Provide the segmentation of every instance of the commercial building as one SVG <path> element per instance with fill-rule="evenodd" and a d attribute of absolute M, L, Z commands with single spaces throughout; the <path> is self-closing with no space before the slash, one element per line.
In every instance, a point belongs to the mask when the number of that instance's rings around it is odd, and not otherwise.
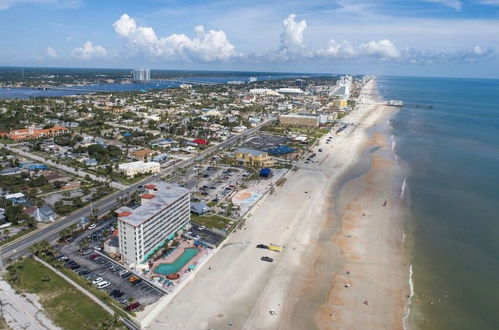
<path fill-rule="evenodd" d="M 332 101 L 332 103 L 333 107 L 342 108 L 347 107 L 348 105 L 348 101 L 345 99 L 336 99 Z"/>
<path fill-rule="evenodd" d="M 279 121 L 281 125 L 297 126 L 314 127 L 318 127 L 320 122 L 320 120 L 319 116 L 310 115 L 296 114 L 289 114 L 287 115 L 283 115 L 279 116 Z"/>
<path fill-rule="evenodd" d="M 276 91 L 281 94 L 294 95 L 302 95 L 306 93 L 302 90 L 298 88 L 281 88 Z"/>
<path fill-rule="evenodd" d="M 137 175 L 152 173 L 158 173 L 160 170 L 160 164 L 156 162 L 149 162 L 138 161 L 134 162 L 119 164 L 118 167 L 119 171 L 124 175 L 128 177 L 133 177 Z"/>
<path fill-rule="evenodd" d="M 7 138 L 16 141 L 22 141 L 41 138 L 52 137 L 70 133 L 70 130 L 65 127 L 59 126 L 55 126 L 51 128 L 43 129 L 39 129 L 33 126 L 31 126 L 24 129 L 18 129 L 7 132 L 0 132 L 0 137 Z"/>
<path fill-rule="evenodd" d="M 174 234 L 189 224 L 190 218 L 190 191 L 177 185 L 164 182 L 156 182 L 153 184 L 145 184 L 146 193 L 141 195 L 141 205 L 134 209 L 125 206 L 117 210 L 118 217 L 119 249 L 122 261 L 128 265 L 137 265 L 145 262 L 160 248 L 169 240 L 173 239 Z"/>
<path fill-rule="evenodd" d="M 150 79 L 150 69 L 140 68 L 133 70 L 133 80 L 136 81 L 149 81 Z"/>
<path fill-rule="evenodd" d="M 244 148 L 240 148 L 235 151 L 235 160 L 246 165 L 250 165 L 262 167 L 272 167 L 275 163 L 271 156 L 267 152 L 251 149 Z"/>

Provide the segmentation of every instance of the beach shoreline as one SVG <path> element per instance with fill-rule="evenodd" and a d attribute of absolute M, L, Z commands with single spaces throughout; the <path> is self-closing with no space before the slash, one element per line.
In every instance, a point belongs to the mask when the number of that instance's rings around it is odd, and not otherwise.
<path fill-rule="evenodd" d="M 308 164 L 301 162 L 288 174 L 286 183 L 252 209 L 247 216 L 245 228 L 231 235 L 218 252 L 197 275 L 195 279 L 179 293 L 151 325 L 150 329 L 223 329 L 231 327 L 245 329 L 362 329 L 368 323 L 370 329 L 402 329 L 402 321 L 407 301 L 408 269 L 404 258 L 402 241 L 403 223 L 401 214 L 396 206 L 401 194 L 397 163 L 389 145 L 388 118 L 397 110 L 380 104 L 375 82 L 371 80 L 363 89 L 362 102 L 343 121 L 351 124 L 328 143 L 325 136 L 318 142 L 316 163 Z M 277 253 L 254 248 L 258 243 L 284 245 L 283 252 Z M 271 255 L 276 260 L 270 264 L 260 261 L 260 256 Z M 381 206 L 386 198 L 388 206 Z"/>

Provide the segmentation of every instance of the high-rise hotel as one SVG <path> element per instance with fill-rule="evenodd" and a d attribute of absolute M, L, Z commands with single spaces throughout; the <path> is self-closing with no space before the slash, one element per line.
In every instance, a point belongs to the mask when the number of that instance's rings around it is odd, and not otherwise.
<path fill-rule="evenodd" d="M 172 239 L 177 232 L 188 224 L 190 220 L 190 191 L 177 185 L 171 184 L 164 182 L 154 182 L 156 183 L 144 185 L 146 192 L 141 195 L 141 205 L 135 209 L 125 206 L 117 210 L 118 216 L 119 246 L 122 261 L 128 265 L 144 263 L 158 247 L 162 246 L 166 240 Z"/>
<path fill-rule="evenodd" d="M 150 76 L 150 69 L 140 68 L 133 70 L 133 80 L 136 81 L 148 81 L 151 79 Z"/>

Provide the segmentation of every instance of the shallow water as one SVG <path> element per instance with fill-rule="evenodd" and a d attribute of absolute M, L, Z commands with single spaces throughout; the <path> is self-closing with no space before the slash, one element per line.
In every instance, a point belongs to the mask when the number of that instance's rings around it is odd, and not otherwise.
<path fill-rule="evenodd" d="M 425 103 L 434 105 L 433 110 L 404 108 L 391 120 L 396 142 L 395 150 L 399 158 L 407 167 L 407 177 L 405 193 L 409 214 L 406 233 L 409 237 L 415 294 L 410 328 L 439 329 L 499 329 L 499 314 L 496 310 L 499 299 L 499 282 L 496 277 L 499 272 L 499 105 L 499 80 L 380 77 L 379 82 L 381 94 L 387 99 L 401 99 L 407 103 Z"/>

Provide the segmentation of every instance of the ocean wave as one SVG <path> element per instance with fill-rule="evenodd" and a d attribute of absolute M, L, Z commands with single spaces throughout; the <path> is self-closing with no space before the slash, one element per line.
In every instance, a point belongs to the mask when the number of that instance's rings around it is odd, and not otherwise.
<path fill-rule="evenodd" d="M 406 178 L 404 178 L 401 188 L 400 198 L 402 198 L 404 196 L 407 184 L 406 183 Z"/>
<path fill-rule="evenodd" d="M 402 320 L 403 322 L 403 328 L 404 330 L 408 330 L 409 328 L 409 319 L 411 311 L 412 300 L 414 296 L 415 293 L 413 279 L 413 265 L 411 264 L 409 268 L 409 281 L 410 293 L 408 297 L 407 304 L 407 308 Z"/>

